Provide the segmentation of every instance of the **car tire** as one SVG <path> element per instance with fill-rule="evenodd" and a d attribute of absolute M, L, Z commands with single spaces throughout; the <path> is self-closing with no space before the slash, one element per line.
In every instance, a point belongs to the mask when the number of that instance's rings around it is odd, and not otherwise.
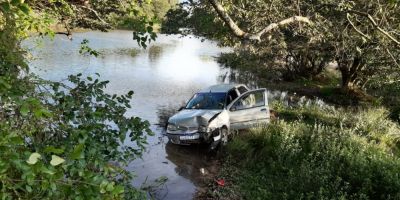
<path fill-rule="evenodd" d="M 226 127 L 222 127 L 220 130 L 221 136 L 221 142 L 220 142 L 223 146 L 227 145 L 227 144 L 229 140 L 229 132 L 227 128 Z"/>

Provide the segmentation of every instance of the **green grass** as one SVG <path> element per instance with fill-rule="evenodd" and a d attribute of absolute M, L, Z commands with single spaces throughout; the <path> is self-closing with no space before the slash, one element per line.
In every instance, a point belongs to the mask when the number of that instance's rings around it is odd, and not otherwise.
<path fill-rule="evenodd" d="M 273 107 L 279 112 L 279 119 L 264 128 L 256 129 L 235 138 L 226 148 L 227 157 L 221 170 L 220 177 L 226 179 L 227 187 L 214 188 L 214 192 L 208 192 L 212 198 L 231 199 L 400 199 L 400 176 L 399 141 L 400 127 L 388 119 L 388 111 L 381 108 L 372 108 L 365 110 L 347 110 L 330 107 L 321 108 L 315 105 L 303 106 L 296 108 L 290 108 L 274 103 Z"/>

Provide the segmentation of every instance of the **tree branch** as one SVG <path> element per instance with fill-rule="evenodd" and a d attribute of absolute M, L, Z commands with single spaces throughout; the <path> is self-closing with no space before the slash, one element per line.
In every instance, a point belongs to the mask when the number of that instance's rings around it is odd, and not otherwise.
<path fill-rule="evenodd" d="M 66 35 L 70 41 L 71 39 L 72 41 L 72 34 L 71 29 L 70 29 L 68 24 L 67 22 L 63 20 L 64 26 L 66 30 L 66 32 L 55 32 L 55 34 L 56 34 Z"/>
<path fill-rule="evenodd" d="M 368 14 L 367 16 L 368 18 L 377 30 L 379 31 L 387 37 L 398 45 L 400 45 L 400 43 L 397 39 L 392 36 L 387 32 L 380 27 L 378 25 L 375 21 L 372 16 Z"/>
<path fill-rule="evenodd" d="M 350 15 L 348 12 L 346 15 L 347 20 L 356 32 L 360 34 L 362 36 L 367 39 L 371 39 L 369 38 L 371 37 L 365 34 L 356 27 L 350 19 Z"/>
<path fill-rule="evenodd" d="M 386 31 L 379 26 L 371 15 L 367 13 L 354 10 L 347 10 L 347 12 L 356 14 L 368 18 L 368 19 L 376 29 L 384 35 L 395 43 L 400 46 L 400 41 L 399 41 L 391 35 Z"/>
<path fill-rule="evenodd" d="M 218 1 L 219 0 L 208 0 L 209 2 L 213 7 L 216 11 L 219 16 L 228 26 L 235 36 L 236 36 L 242 39 L 261 41 L 261 37 L 265 34 L 270 32 L 281 26 L 296 22 L 301 22 L 309 24 L 313 24 L 312 23 L 307 17 L 299 16 L 294 16 L 290 18 L 285 19 L 279 22 L 270 24 L 266 27 L 257 33 L 249 33 L 242 30 L 232 19 L 222 6 Z"/>
<path fill-rule="evenodd" d="M 89 7 L 85 6 L 81 6 L 82 8 L 87 9 L 87 10 L 92 12 L 96 17 L 99 21 L 101 21 L 104 25 L 108 25 L 108 23 L 102 18 L 100 16 L 97 11 Z"/>

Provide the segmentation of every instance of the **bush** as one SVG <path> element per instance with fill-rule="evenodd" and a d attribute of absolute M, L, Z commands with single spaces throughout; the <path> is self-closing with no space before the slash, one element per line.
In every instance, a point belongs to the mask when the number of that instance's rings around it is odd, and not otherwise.
<path fill-rule="evenodd" d="M 263 128 L 255 129 L 244 135 L 234 138 L 227 148 L 227 152 L 229 156 L 221 175 L 237 185 L 241 198 L 248 199 L 400 199 L 400 160 L 398 156 L 396 142 L 400 133 L 399 127 L 388 119 L 388 112 L 383 109 L 372 109 L 355 112 L 346 112 L 332 108 L 321 108 L 313 105 L 296 108 L 281 108 L 280 112 L 289 117 L 289 121 L 280 119 Z"/>
<path fill-rule="evenodd" d="M 50 83 L 40 80 L 37 90 L 28 92 L 25 97 L 17 98 L 12 101 L 4 101 L 0 106 L 0 199 L 52 199 L 73 197 L 75 199 L 142 199 L 146 197 L 143 192 L 130 186 L 132 176 L 124 167 L 132 160 L 140 156 L 146 143 L 146 133 L 151 134 L 148 122 L 136 117 L 126 117 L 125 114 L 132 96 L 133 92 L 123 95 L 108 95 L 103 90 L 108 82 L 89 77 L 85 81 L 80 74 L 76 76 L 69 76 L 68 86 L 57 83 Z M 124 145 L 125 141 L 131 141 L 131 146 Z"/>

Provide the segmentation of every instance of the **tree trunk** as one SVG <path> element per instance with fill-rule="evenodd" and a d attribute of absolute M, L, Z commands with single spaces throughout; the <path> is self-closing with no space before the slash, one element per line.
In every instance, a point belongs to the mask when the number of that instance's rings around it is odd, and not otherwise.
<path fill-rule="evenodd" d="M 338 60 L 339 68 L 342 78 L 342 86 L 341 84 L 342 89 L 346 91 L 353 90 L 357 88 L 357 84 L 356 81 L 359 75 L 359 73 L 363 65 L 362 63 L 362 59 L 359 57 L 354 57 L 353 60 L 349 61 Z"/>

